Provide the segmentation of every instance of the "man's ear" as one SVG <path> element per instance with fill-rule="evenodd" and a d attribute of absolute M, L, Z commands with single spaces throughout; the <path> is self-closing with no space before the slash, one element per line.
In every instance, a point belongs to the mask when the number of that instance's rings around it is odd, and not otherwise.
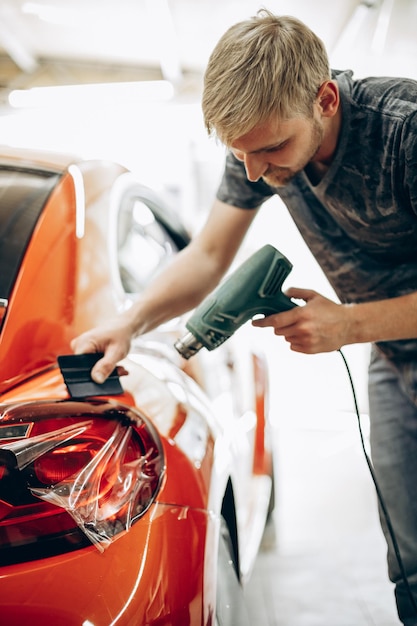
<path fill-rule="evenodd" d="M 318 106 L 323 117 L 333 117 L 338 110 L 340 103 L 339 89 L 335 80 L 328 80 L 321 85 L 317 95 L 316 103 Z"/>

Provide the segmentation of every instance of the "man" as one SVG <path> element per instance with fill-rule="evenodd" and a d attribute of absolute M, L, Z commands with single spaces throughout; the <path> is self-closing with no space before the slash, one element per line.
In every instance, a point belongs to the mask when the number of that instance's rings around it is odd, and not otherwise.
<path fill-rule="evenodd" d="M 73 340 L 75 352 L 105 351 L 92 373 L 100 383 L 128 351 L 132 336 L 148 331 L 167 320 L 196 306 L 217 284 L 230 265 L 261 204 L 269 197 L 277 193 L 286 205 L 305 240 L 341 300 L 337 304 L 311 290 L 290 288 L 287 296 L 304 300 L 306 305 L 253 322 L 258 327 L 272 326 L 276 335 L 284 336 L 293 350 L 307 354 L 332 351 L 351 343 L 371 342 L 373 346 L 369 377 L 372 455 L 377 479 L 394 527 L 406 573 L 403 577 L 382 515 L 382 526 L 387 538 L 389 574 L 395 584 L 399 616 L 405 626 L 417 625 L 417 196 L 417 82 L 404 79 L 372 78 L 354 81 L 351 72 L 330 72 L 328 58 L 322 42 L 304 25 L 292 17 L 277 17 L 262 9 L 257 16 L 231 27 L 218 43 L 209 60 L 204 82 L 203 109 L 207 129 L 229 148 L 224 176 L 207 222 L 191 243 L 145 292 L 134 306 L 104 328 L 94 329 Z"/>

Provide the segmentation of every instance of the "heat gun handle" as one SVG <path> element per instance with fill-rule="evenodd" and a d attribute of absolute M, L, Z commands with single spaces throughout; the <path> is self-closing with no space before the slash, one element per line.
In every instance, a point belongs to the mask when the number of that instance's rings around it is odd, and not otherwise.
<path fill-rule="evenodd" d="M 291 309 L 296 305 L 281 292 L 282 284 L 292 268 L 291 262 L 271 245 L 266 245 L 250 257 L 215 290 L 212 295 L 208 296 L 196 310 L 188 321 L 186 327 L 201 344 L 209 350 L 213 350 L 226 340 L 244 323 L 258 314 L 269 315 Z"/>

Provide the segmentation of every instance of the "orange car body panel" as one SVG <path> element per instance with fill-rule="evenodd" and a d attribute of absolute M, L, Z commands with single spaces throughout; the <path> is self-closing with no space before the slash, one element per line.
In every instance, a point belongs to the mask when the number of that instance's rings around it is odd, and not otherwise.
<path fill-rule="evenodd" d="M 215 597 L 215 588 L 204 588 L 203 581 L 215 576 L 215 561 L 205 562 L 216 551 L 214 521 L 206 512 L 167 505 L 155 504 L 135 526 L 118 539 L 102 554 L 94 547 L 50 559 L 7 568 L 7 576 L 0 576 L 0 623 L 10 626 L 42 625 L 48 623 L 58 626 L 79 626 L 85 622 L 100 626 L 121 623 L 125 625 L 185 626 L 195 624 L 214 625 L 213 616 Z M 207 538 L 202 545 L 202 537 Z"/>
<path fill-rule="evenodd" d="M 30 374 L 56 362 L 56 354 L 68 352 L 73 310 L 75 263 L 74 208 L 74 184 L 68 175 L 54 190 L 48 202 L 47 209 L 40 218 L 26 253 L 10 299 L 1 334 L 0 355 L 0 378 L 2 388 L 15 384 Z"/>

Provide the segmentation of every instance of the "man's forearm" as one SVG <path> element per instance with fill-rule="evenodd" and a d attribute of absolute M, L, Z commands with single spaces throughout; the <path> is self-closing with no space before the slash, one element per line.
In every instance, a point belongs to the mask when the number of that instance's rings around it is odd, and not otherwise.
<path fill-rule="evenodd" d="M 351 305 L 346 305 L 346 311 L 349 324 L 349 343 L 361 343 L 416 338 L 417 334 L 417 291 L 407 295 L 385 300 Z"/>
<path fill-rule="evenodd" d="M 208 259 L 204 259 L 200 251 L 197 259 L 191 250 L 186 249 L 173 260 L 172 264 L 164 269 L 159 276 L 155 278 L 131 308 L 122 315 L 126 323 L 131 329 L 134 335 L 142 334 L 152 330 L 161 324 L 182 314 L 194 308 L 216 285 L 223 274 L 223 268 L 215 265 Z"/>

